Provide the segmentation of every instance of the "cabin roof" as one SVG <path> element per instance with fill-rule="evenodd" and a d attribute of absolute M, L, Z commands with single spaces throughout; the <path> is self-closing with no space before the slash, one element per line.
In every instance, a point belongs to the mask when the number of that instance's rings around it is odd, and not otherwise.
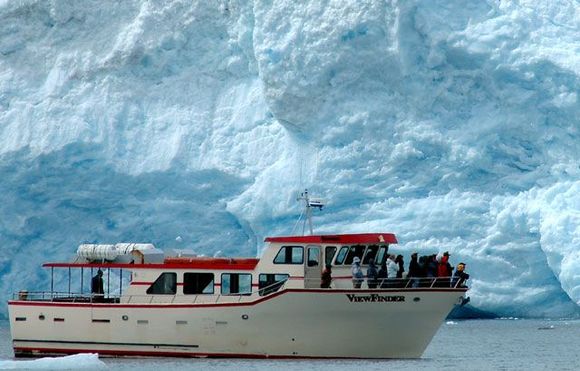
<path fill-rule="evenodd" d="M 200 257 L 168 257 L 161 263 L 145 263 L 141 264 L 119 263 L 46 263 L 42 267 L 63 268 L 113 268 L 136 269 L 200 269 L 223 270 L 253 270 L 260 260 L 256 258 L 222 258 Z"/>
<path fill-rule="evenodd" d="M 283 243 L 320 243 L 351 244 L 370 244 L 374 243 L 378 244 L 381 243 L 396 244 L 397 240 L 395 235 L 391 233 L 369 233 L 365 234 L 348 234 L 326 235 L 297 236 L 275 237 L 267 237 L 264 242 Z"/>

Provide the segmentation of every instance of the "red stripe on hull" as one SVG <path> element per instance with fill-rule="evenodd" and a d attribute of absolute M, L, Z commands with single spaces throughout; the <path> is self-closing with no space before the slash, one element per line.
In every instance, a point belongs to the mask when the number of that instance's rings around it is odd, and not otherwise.
<path fill-rule="evenodd" d="M 83 353 L 98 353 L 99 357 L 104 356 L 117 357 L 121 356 L 126 357 L 169 357 L 192 358 L 233 358 L 256 359 L 368 359 L 361 357 L 332 357 L 289 355 L 248 354 L 232 353 L 200 353 L 192 352 L 142 351 L 120 350 L 90 349 L 49 348 L 25 347 L 14 347 L 14 352 L 16 357 L 39 357 L 59 355 L 69 355 Z"/>

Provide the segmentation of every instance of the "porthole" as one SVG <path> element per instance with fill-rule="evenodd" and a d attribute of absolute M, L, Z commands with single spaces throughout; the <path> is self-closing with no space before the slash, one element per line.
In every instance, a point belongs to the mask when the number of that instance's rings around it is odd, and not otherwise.
<path fill-rule="evenodd" d="M 123 315 L 122 318 L 123 321 L 126 321 L 130 318 L 126 315 Z"/>
<path fill-rule="evenodd" d="M 40 314 L 38 318 L 40 318 L 38 319 L 42 321 L 45 320 L 45 315 L 41 314 Z"/>
<path fill-rule="evenodd" d="M 244 320 L 246 320 L 250 317 L 246 314 L 244 314 L 240 317 Z"/>
<path fill-rule="evenodd" d="M 419 302 L 421 299 L 418 297 L 416 297 L 412 300 L 415 302 Z"/>

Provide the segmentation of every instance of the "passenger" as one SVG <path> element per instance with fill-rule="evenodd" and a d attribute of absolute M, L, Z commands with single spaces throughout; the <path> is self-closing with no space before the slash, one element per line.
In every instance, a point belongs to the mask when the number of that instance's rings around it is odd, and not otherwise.
<path fill-rule="evenodd" d="M 438 264 L 438 271 L 437 275 L 438 279 L 438 286 L 445 287 L 449 287 L 450 282 L 453 270 L 449 262 L 449 252 L 445 251 Z"/>
<path fill-rule="evenodd" d="M 420 269 L 420 277 L 426 277 L 427 275 L 427 270 L 428 256 L 424 255 L 422 255 L 419 259 L 418 261 Z"/>
<path fill-rule="evenodd" d="M 354 288 L 361 288 L 361 287 L 364 277 L 360 264 L 360 258 L 358 257 L 354 257 L 351 269 L 352 273 L 352 277 L 353 285 Z"/>
<path fill-rule="evenodd" d="M 452 268 L 449 262 L 449 252 L 445 252 L 441 258 L 441 259 L 438 264 L 438 272 L 437 276 L 440 277 L 451 277 L 452 269 Z"/>
<path fill-rule="evenodd" d="M 378 273 L 376 266 L 374 263 L 374 259 L 370 259 L 369 262 L 369 266 L 367 270 L 367 282 L 368 288 L 373 289 L 377 287 L 377 283 Z"/>
<path fill-rule="evenodd" d="M 418 287 L 419 283 L 419 279 L 418 278 L 422 276 L 421 272 L 421 268 L 417 259 L 418 259 L 418 255 L 416 252 L 411 255 L 411 260 L 409 264 L 409 266 L 408 277 L 412 278 L 412 287 Z"/>
<path fill-rule="evenodd" d="M 386 263 L 386 261 L 382 261 L 381 268 L 379 269 L 377 277 L 378 285 L 382 288 L 388 287 L 387 283 L 388 273 Z"/>
<path fill-rule="evenodd" d="M 465 281 L 469 279 L 470 275 L 465 272 L 465 268 L 466 264 L 462 262 L 458 264 L 457 269 L 453 275 L 452 283 L 452 287 L 461 287 L 461 288 L 465 287 Z"/>
<path fill-rule="evenodd" d="M 101 269 L 98 269 L 97 274 L 92 278 L 91 285 L 91 292 L 93 295 L 95 301 L 99 301 L 103 299 L 104 298 L 103 279 L 102 280 L 103 273 Z"/>
<path fill-rule="evenodd" d="M 396 285 L 396 280 L 397 274 L 399 267 L 397 263 L 395 261 L 395 255 L 390 255 L 388 256 L 386 266 L 387 264 L 388 280 L 388 287 L 395 287 Z"/>
<path fill-rule="evenodd" d="M 404 267 L 404 263 L 403 256 L 401 255 L 397 255 L 395 262 L 397 263 L 398 267 L 397 273 L 396 277 L 401 279 L 403 278 L 403 274 L 405 271 Z"/>
<path fill-rule="evenodd" d="M 435 254 L 428 256 L 426 272 L 426 277 L 430 278 L 434 278 L 437 277 L 438 268 L 438 264 L 437 259 Z"/>
<path fill-rule="evenodd" d="M 332 275 L 331 277 L 332 272 L 331 268 L 331 264 L 326 264 L 326 266 L 322 273 L 321 278 L 321 288 L 330 288 L 330 287 L 332 280 Z"/>

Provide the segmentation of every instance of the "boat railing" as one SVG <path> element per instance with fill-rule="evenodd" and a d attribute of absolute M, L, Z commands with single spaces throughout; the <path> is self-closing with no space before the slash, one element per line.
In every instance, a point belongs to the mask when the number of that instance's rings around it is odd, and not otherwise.
<path fill-rule="evenodd" d="M 416 277 L 394 278 L 386 278 L 373 280 L 369 280 L 368 277 L 362 278 L 358 280 L 360 284 L 359 288 L 368 289 L 400 288 L 407 289 L 418 288 L 422 289 L 455 288 L 465 288 L 465 281 L 456 277 L 447 276 L 449 277 Z M 337 289 L 352 288 L 356 280 L 351 277 L 338 277 L 333 279 L 331 287 Z"/>
<path fill-rule="evenodd" d="M 23 290 L 12 295 L 12 300 L 29 301 L 42 301 L 72 303 L 112 303 L 135 304 L 207 304 L 248 302 L 255 301 L 257 297 L 264 297 L 284 289 L 289 277 L 258 289 L 242 293 L 226 294 L 166 295 L 101 295 L 97 294 L 49 291 L 30 291 Z M 459 280 L 454 277 L 409 277 L 407 278 L 388 278 L 369 283 L 366 278 L 361 281 L 360 289 L 386 289 L 392 288 L 415 289 L 466 288 L 464 280 Z M 351 283 L 344 282 L 345 277 L 334 279 L 330 290 L 352 288 Z M 345 284 L 336 285 L 340 281 Z"/>
<path fill-rule="evenodd" d="M 264 297 L 284 289 L 289 277 L 284 279 L 277 281 L 267 286 L 254 290 L 245 292 L 229 294 L 214 294 L 178 295 L 125 295 L 122 299 L 123 303 L 157 304 L 161 303 L 174 304 L 206 304 L 231 303 L 250 302 L 256 300 L 257 297 Z"/>
<path fill-rule="evenodd" d="M 49 291 L 31 291 L 23 290 L 12 294 L 12 300 L 31 301 L 47 301 L 60 302 L 83 303 L 99 302 L 116 303 L 120 302 L 120 295 L 108 295 L 105 297 L 104 295 L 85 293 Z"/>
<path fill-rule="evenodd" d="M 289 277 L 253 291 L 230 294 L 222 294 L 170 295 L 108 295 L 84 293 L 49 291 L 29 291 L 23 290 L 12 295 L 12 300 L 29 301 L 38 301 L 79 303 L 92 303 L 157 304 L 176 304 L 174 303 L 186 304 L 236 303 L 237 302 L 252 301 L 259 297 L 267 296 L 283 289 L 288 281 Z"/>

